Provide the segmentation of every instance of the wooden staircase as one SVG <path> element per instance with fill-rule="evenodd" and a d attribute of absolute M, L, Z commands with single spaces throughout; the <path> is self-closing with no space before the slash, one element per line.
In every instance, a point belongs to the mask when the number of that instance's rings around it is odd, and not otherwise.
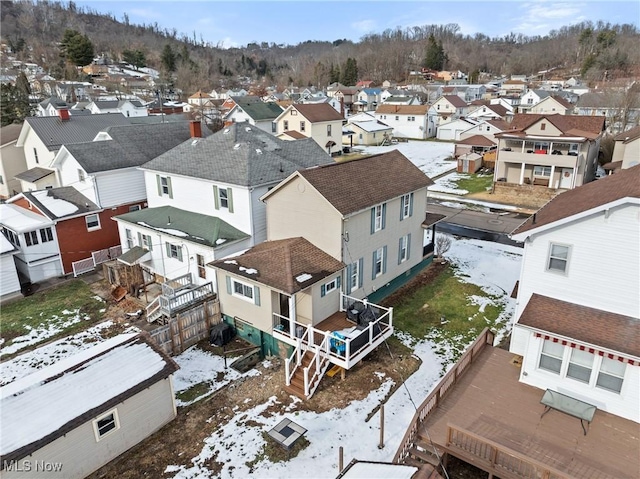
<path fill-rule="evenodd" d="M 315 371 L 315 364 L 313 360 L 314 356 L 313 352 L 307 349 L 302 357 L 301 365 L 296 368 L 290 382 L 289 386 L 285 385 L 285 390 L 290 393 L 304 400 L 306 399 L 304 388 L 304 368 L 309 366 L 309 375 L 311 376 Z"/>
<path fill-rule="evenodd" d="M 442 477 L 438 471 L 440 468 L 440 459 L 443 453 L 440 451 L 436 454 L 435 448 L 430 442 L 428 438 L 419 433 L 414 444 L 409 450 L 409 454 L 402 463 L 419 468 L 419 474 L 417 477 L 421 479 L 438 479 Z"/>

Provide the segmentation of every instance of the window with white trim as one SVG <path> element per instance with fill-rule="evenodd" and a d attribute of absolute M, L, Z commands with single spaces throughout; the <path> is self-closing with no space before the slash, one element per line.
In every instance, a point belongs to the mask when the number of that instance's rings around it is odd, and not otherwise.
<path fill-rule="evenodd" d="M 382 229 L 382 225 L 383 221 L 382 222 L 383 214 L 383 208 L 382 204 L 380 204 L 373 207 L 375 208 L 374 215 L 374 231 L 379 231 Z"/>
<path fill-rule="evenodd" d="M 303 132 L 304 132 L 306 128 L 306 124 L 305 121 L 301 121 L 300 124 L 300 131 Z"/>
<path fill-rule="evenodd" d="M 254 298 L 254 290 L 252 286 L 233 279 L 233 288 L 232 293 L 234 296 L 238 296 L 249 301 L 253 302 Z"/>
<path fill-rule="evenodd" d="M 549 178 L 551 174 L 551 166 L 534 166 L 534 170 L 533 173 L 535 177 L 540 177 Z"/>
<path fill-rule="evenodd" d="M 182 246 L 170 243 L 167 242 L 167 254 L 169 258 L 177 259 L 178 260 L 182 262 L 183 261 L 182 250 Z"/>
<path fill-rule="evenodd" d="M 141 234 L 140 239 L 141 237 L 141 242 L 140 246 L 141 246 L 149 251 L 153 251 L 153 246 L 152 239 L 150 235 Z"/>
<path fill-rule="evenodd" d="M 561 372 L 564 350 L 564 346 L 560 343 L 548 339 L 544 341 L 538 367 L 545 370 L 558 374 Z"/>
<path fill-rule="evenodd" d="M 626 366 L 625 362 L 614 359 L 603 357 L 596 383 L 596 387 L 617 393 L 621 392 Z"/>
<path fill-rule="evenodd" d="M 410 216 L 411 206 L 411 193 L 404 195 L 401 198 L 402 218 L 400 219 L 404 219 Z"/>
<path fill-rule="evenodd" d="M 401 263 L 407 260 L 408 258 L 408 235 L 407 235 L 400 237 L 399 263 Z"/>
<path fill-rule="evenodd" d="M 327 136 L 329 136 L 329 138 L 332 134 L 332 126 L 333 125 L 329 124 L 327 126 Z"/>
<path fill-rule="evenodd" d="M 84 170 L 80 169 L 77 169 L 78 176 L 78 180 L 81 182 L 84 182 L 85 180 L 85 175 Z"/>
<path fill-rule="evenodd" d="M 129 249 L 133 248 L 134 244 L 134 242 L 132 232 L 130 229 L 125 229 L 125 237 L 127 248 Z"/>
<path fill-rule="evenodd" d="M 160 178 L 161 194 L 164 195 L 170 195 L 170 188 L 169 181 L 168 177 L 165 177 L 161 176 Z"/>
<path fill-rule="evenodd" d="M 351 274 L 349 280 L 350 287 L 350 291 L 354 291 L 360 287 L 359 280 L 360 275 L 359 266 L 359 261 L 355 261 L 355 262 L 351 264 Z"/>
<path fill-rule="evenodd" d="M 36 148 L 34 147 L 33 149 L 35 161 L 37 165 L 39 162 L 38 153 Z"/>
<path fill-rule="evenodd" d="M 37 231 L 32 231 L 30 232 L 25 232 L 24 234 L 26 246 L 31 246 L 36 245 L 39 243 L 38 238 Z"/>
<path fill-rule="evenodd" d="M 335 277 L 334 279 L 325 284 L 325 289 L 324 287 L 325 294 L 327 294 L 337 289 L 337 280 Z"/>
<path fill-rule="evenodd" d="M 374 274 L 376 277 L 382 274 L 383 272 L 384 252 L 384 248 L 380 248 L 376 250 L 374 266 Z"/>
<path fill-rule="evenodd" d="M 117 409 L 115 409 L 103 415 L 93 421 L 94 433 L 95 433 L 96 441 L 99 441 L 111 433 L 119 429 L 120 427 L 119 418 L 117 413 Z"/>
<path fill-rule="evenodd" d="M 201 278 L 206 279 L 206 272 L 204 256 L 200 255 L 201 254 L 196 254 L 198 269 L 198 276 Z"/>
<path fill-rule="evenodd" d="M 588 384 L 590 382 L 591 374 L 593 367 L 594 355 L 586 350 L 581 350 L 577 348 L 572 348 L 566 375 L 568 377 Z"/>
<path fill-rule="evenodd" d="M 95 230 L 100 229 L 100 223 L 99 216 L 96 214 L 86 215 L 85 218 L 86 226 L 88 231 L 92 231 Z"/>
<path fill-rule="evenodd" d="M 289 124 L 288 120 L 284 120 L 283 123 L 283 127 L 284 131 L 288 131 L 289 129 Z"/>
<path fill-rule="evenodd" d="M 53 238 L 52 229 L 49 227 L 45 228 L 43 228 L 39 230 L 40 232 L 40 236 L 42 243 L 47 243 L 45 242 L 53 241 Z"/>
<path fill-rule="evenodd" d="M 566 245 L 562 245 L 552 243 L 550 244 L 547 268 L 548 271 L 554 271 L 566 274 L 567 270 L 570 252 L 570 247 Z"/>
<path fill-rule="evenodd" d="M 219 203 L 221 208 L 227 208 L 227 210 L 229 205 L 228 198 L 228 190 L 225 188 L 218 188 L 219 199 Z"/>

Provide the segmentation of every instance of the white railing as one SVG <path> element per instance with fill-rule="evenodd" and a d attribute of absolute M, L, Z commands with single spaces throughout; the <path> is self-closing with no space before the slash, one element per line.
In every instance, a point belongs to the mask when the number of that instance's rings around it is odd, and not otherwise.
<path fill-rule="evenodd" d="M 376 319 L 368 323 L 366 327 L 361 327 L 361 333 L 354 337 L 347 337 L 343 339 L 327 331 L 321 330 L 307 324 L 302 324 L 279 314 L 273 312 L 273 332 L 274 336 L 296 347 L 296 367 L 301 363 L 301 356 L 305 351 L 310 349 L 315 351 L 324 346 L 324 352 L 331 362 L 347 369 L 351 368 L 375 347 L 393 333 L 393 308 L 387 308 L 362 300 L 342 295 L 340 310 L 345 311 L 358 301 L 365 307 L 369 306 L 383 313 Z M 288 372 L 293 377 L 293 369 Z M 328 344 L 323 344 L 326 338 Z"/>
<path fill-rule="evenodd" d="M 174 278 L 168 280 L 162 284 L 162 294 L 166 296 L 175 296 L 178 291 L 193 284 L 191 272 L 184 275 Z"/>
<path fill-rule="evenodd" d="M 76 277 L 87 272 L 94 270 L 97 265 L 116 258 L 122 254 L 122 249 L 120 245 L 117 245 L 109 248 L 97 251 L 91 253 L 91 257 L 78 261 L 72 262 L 72 266 L 74 277 Z"/>
<path fill-rule="evenodd" d="M 162 307 L 160 301 L 160 297 L 156 297 L 150 304 L 146 306 L 146 316 L 148 322 L 152 322 L 156 320 L 162 313 Z"/>
<path fill-rule="evenodd" d="M 309 363 L 314 365 L 314 372 L 311 378 L 309 378 L 309 367 L 304 368 L 304 380 L 305 394 L 308 398 L 315 392 L 329 364 L 329 342 L 330 332 L 325 332 L 324 338 L 321 344 L 315 348 L 315 353 L 311 363 Z"/>

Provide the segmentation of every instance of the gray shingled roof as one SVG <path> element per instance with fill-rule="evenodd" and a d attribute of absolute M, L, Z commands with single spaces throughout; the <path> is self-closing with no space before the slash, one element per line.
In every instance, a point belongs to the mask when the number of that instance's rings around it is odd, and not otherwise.
<path fill-rule="evenodd" d="M 35 167 L 23 172 L 16 175 L 15 176 L 16 179 L 21 180 L 32 183 L 41 179 L 56 172 L 53 170 L 40 167 Z"/>
<path fill-rule="evenodd" d="M 204 139 L 197 141 L 189 140 L 143 165 L 143 168 L 164 173 L 175 174 L 244 186 L 254 186 L 279 182 L 295 171 L 306 168 L 334 163 L 333 159 L 311 138 L 294 141 L 281 140 L 253 126 L 242 123 L 236 123 Z"/>
<path fill-rule="evenodd" d="M 77 216 L 102 210 L 95 204 L 73 187 L 67 186 L 42 190 L 35 192 L 23 192 L 24 196 L 46 215 L 48 218 L 53 220 L 63 218 L 69 216 Z M 71 213 L 61 215 L 50 209 L 55 204 L 55 200 L 62 200 L 75 206 L 77 210 Z M 46 194 L 44 198 L 40 195 Z"/>
<path fill-rule="evenodd" d="M 4 146 L 5 145 L 12 142 L 17 140 L 20 134 L 22 127 L 22 123 L 18 124 L 11 124 L 0 128 L 0 144 Z"/>
<path fill-rule="evenodd" d="M 69 144 L 64 146 L 73 156 L 87 173 L 91 173 L 131 167 L 138 167 L 182 143 L 190 138 L 189 122 L 172 123 L 142 124 L 109 127 L 105 130 L 114 140 Z M 208 133 L 205 128 L 203 134 Z"/>
<path fill-rule="evenodd" d="M 91 115 L 83 116 L 79 118 L 72 115 L 70 119 L 66 121 L 62 121 L 59 117 L 54 116 L 46 117 L 28 117 L 24 120 L 30 125 L 34 132 L 43 142 L 49 151 L 56 151 L 64 144 L 92 141 L 99 132 L 111 126 L 124 125 L 130 124 L 129 120 L 120 113 L 107 113 L 109 114 Z"/>
<path fill-rule="evenodd" d="M 118 220 L 152 229 L 177 238 L 215 248 L 240 239 L 248 238 L 249 235 L 239 230 L 217 217 L 205 215 L 184 210 L 169 206 L 163 206 L 155 208 L 147 208 L 117 216 Z"/>

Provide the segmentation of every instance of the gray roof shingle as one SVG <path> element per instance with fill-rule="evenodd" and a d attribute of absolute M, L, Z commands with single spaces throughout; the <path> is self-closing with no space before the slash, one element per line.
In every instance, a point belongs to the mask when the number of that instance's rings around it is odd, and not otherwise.
<path fill-rule="evenodd" d="M 53 220 L 64 218 L 68 216 L 76 216 L 102 210 L 100 208 L 72 186 L 61 187 L 48 189 L 37 192 L 23 192 L 24 196 L 31 202 L 49 218 Z M 64 214 L 57 213 L 51 209 L 51 204 L 56 200 L 61 200 L 71 204 L 77 208 L 75 212 Z M 46 193 L 44 197 L 42 195 Z"/>
<path fill-rule="evenodd" d="M 47 176 L 55 173 L 55 170 L 39 167 L 35 167 L 23 172 L 16 175 L 15 176 L 16 179 L 32 183 L 41 179 Z"/>
<path fill-rule="evenodd" d="M 182 143 L 190 138 L 189 122 L 142 124 L 109 127 L 104 130 L 111 136 L 112 140 L 70 144 L 64 146 L 84 169 L 88 173 L 140 166 Z M 202 134 L 207 134 L 208 130 L 204 129 Z"/>
<path fill-rule="evenodd" d="M 243 186 L 255 186 L 279 182 L 295 171 L 315 166 L 333 164 L 333 159 L 311 138 L 294 141 L 281 140 L 257 128 L 246 124 L 236 123 L 206 138 L 197 141 L 189 140 L 143 165 L 143 168 L 156 171 Z"/>
<path fill-rule="evenodd" d="M 107 113 L 109 114 L 91 115 L 84 115 L 80 118 L 72 116 L 69 120 L 63 121 L 58 117 L 54 116 L 46 117 L 27 117 L 25 120 L 33 130 L 36 135 L 43 141 L 49 151 L 54 151 L 59 150 L 61 146 L 70 143 L 74 143 L 92 141 L 99 132 L 111 126 L 124 125 L 130 124 L 129 120 L 120 113 Z"/>

